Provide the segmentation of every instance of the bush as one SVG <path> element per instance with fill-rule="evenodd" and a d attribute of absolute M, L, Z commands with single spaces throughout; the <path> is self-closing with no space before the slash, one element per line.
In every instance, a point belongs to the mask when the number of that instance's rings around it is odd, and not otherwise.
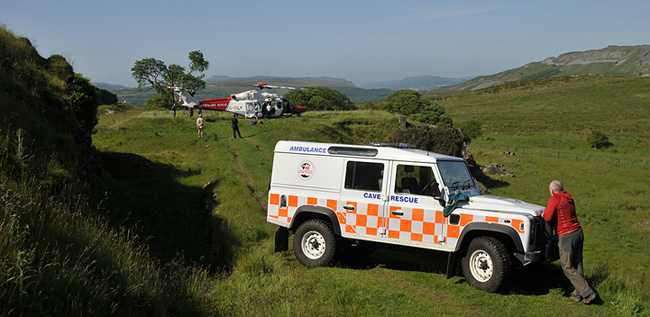
<path fill-rule="evenodd" d="M 462 146 L 463 140 L 459 130 L 450 126 L 435 127 L 427 126 L 412 126 L 406 129 L 398 131 L 389 137 L 389 142 L 407 143 L 414 144 L 420 149 L 437 153 L 458 157 L 462 157 Z"/>
<path fill-rule="evenodd" d="M 599 130 L 593 130 L 591 134 L 588 138 L 588 141 L 594 149 L 596 149 L 613 145 L 614 144 L 610 143 L 608 137 L 603 133 Z"/>
<path fill-rule="evenodd" d="M 401 90 L 395 92 L 386 99 L 386 110 L 392 113 L 397 113 L 406 116 L 415 121 L 432 125 L 445 125 L 449 126 L 453 125 L 452 119 L 445 114 L 445 109 L 441 106 L 437 104 L 433 104 L 428 100 L 422 98 L 418 91 L 410 90 Z"/>
<path fill-rule="evenodd" d="M 386 110 L 392 113 L 395 113 L 407 116 L 419 113 L 426 107 L 430 105 L 429 101 L 425 99 L 422 99 L 420 94 L 416 91 L 412 90 L 400 90 L 395 92 L 386 98 Z"/>
<path fill-rule="evenodd" d="M 464 142 L 470 143 L 472 139 L 479 138 L 482 134 L 482 124 L 480 121 L 476 120 L 471 120 L 466 122 L 462 125 L 460 129 L 462 133 L 463 139 Z"/>
<path fill-rule="evenodd" d="M 144 109 L 148 111 L 155 110 L 167 109 L 171 109 L 172 105 L 172 104 L 170 100 L 167 96 L 158 95 L 154 95 L 149 99 L 145 102 Z"/>
<path fill-rule="evenodd" d="M 310 87 L 306 89 L 296 90 L 290 91 L 283 96 L 290 100 L 295 104 L 306 107 L 310 110 L 355 110 L 356 108 L 346 95 L 334 89 L 319 87 Z"/>

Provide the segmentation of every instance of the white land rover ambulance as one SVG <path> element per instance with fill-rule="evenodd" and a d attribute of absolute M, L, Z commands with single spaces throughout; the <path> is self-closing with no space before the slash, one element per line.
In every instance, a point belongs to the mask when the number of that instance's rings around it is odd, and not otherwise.
<path fill-rule="evenodd" d="M 507 278 L 512 267 L 545 260 L 543 250 L 547 242 L 542 215 L 543 207 L 508 198 L 480 195 L 463 159 L 410 148 L 396 147 L 392 144 L 378 144 L 366 146 L 287 141 L 279 141 L 276 145 L 269 193 L 267 220 L 279 226 L 275 241 L 276 252 L 288 250 L 289 234 L 294 234 L 293 247 L 297 259 L 306 267 L 327 266 L 331 264 L 340 247 L 360 248 L 369 243 L 374 246 L 395 245 L 448 252 L 447 277 L 453 277 L 457 256 L 462 257 L 463 273 L 468 283 L 479 290 L 495 292 Z M 470 201 L 458 202 L 452 213 L 445 217 L 443 211 L 450 196 L 460 191 L 470 197 Z"/>

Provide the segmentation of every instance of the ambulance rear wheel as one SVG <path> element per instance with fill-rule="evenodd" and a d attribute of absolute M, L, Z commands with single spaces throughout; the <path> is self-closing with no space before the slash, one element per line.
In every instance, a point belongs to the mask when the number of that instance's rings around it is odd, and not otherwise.
<path fill-rule="evenodd" d="M 462 260 L 463 273 L 468 283 L 477 289 L 492 293 L 498 290 L 507 279 L 510 273 L 511 268 L 511 264 L 507 248 L 497 239 L 492 237 L 480 236 L 471 241 L 466 254 Z"/>
<path fill-rule="evenodd" d="M 336 238 L 329 224 L 319 219 L 313 219 L 305 222 L 300 225 L 296 231 L 293 243 L 294 252 L 298 261 L 307 267 L 322 267 L 331 265 L 335 256 L 336 250 Z"/>

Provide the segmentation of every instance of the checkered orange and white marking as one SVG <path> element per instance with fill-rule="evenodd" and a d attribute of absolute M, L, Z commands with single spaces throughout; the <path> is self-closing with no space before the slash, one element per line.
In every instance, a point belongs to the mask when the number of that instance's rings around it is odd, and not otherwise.
<path fill-rule="evenodd" d="M 456 245 L 463 228 L 468 224 L 474 222 L 498 223 L 505 220 L 495 216 L 474 215 L 467 213 L 458 213 L 460 220 L 458 224 L 449 224 L 449 217 L 443 217 L 443 210 L 412 208 L 400 206 L 390 206 L 387 218 L 380 214 L 380 208 L 379 204 L 348 201 L 339 203 L 339 200 L 295 195 L 287 195 L 286 206 L 280 207 L 281 194 L 270 193 L 268 217 L 277 223 L 289 226 L 299 206 L 308 205 L 323 206 L 335 211 L 342 233 L 347 236 L 372 237 L 380 237 L 381 228 L 386 228 L 386 237 L 404 242 L 415 243 Z M 511 226 L 520 234 L 524 233 L 521 224 L 523 220 L 512 219 Z M 403 212 L 403 215 L 395 215 L 395 211 Z M 354 207 L 349 210 L 343 206 Z"/>

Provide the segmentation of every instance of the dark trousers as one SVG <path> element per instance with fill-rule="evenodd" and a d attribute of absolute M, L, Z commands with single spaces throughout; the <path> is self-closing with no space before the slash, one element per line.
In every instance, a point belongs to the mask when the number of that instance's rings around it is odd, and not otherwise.
<path fill-rule="evenodd" d="M 241 139 L 242 137 L 241 135 L 238 127 L 233 127 L 233 137 L 236 138 L 236 134 L 238 134 Z"/>
<path fill-rule="evenodd" d="M 575 289 L 574 292 L 585 298 L 592 294 L 594 292 L 584 277 L 583 272 L 583 248 L 584 236 L 581 228 L 578 230 L 568 234 L 559 236 L 559 241 L 558 243 L 561 263 L 564 273 L 573 285 Z"/>

